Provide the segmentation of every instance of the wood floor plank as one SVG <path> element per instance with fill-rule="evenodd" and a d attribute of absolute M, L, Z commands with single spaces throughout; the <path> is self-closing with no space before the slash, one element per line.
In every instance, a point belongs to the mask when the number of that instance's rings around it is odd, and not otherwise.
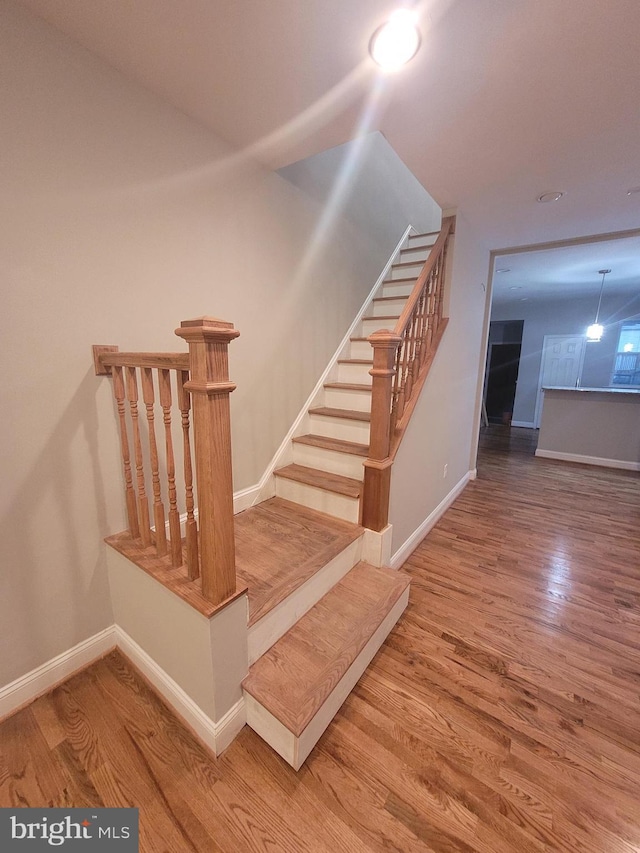
<path fill-rule="evenodd" d="M 235 853 L 239 851 L 338 851 L 398 853 L 635 853 L 640 847 L 640 480 L 637 474 L 534 458 L 535 431 L 498 426 L 483 430 L 477 480 L 469 485 L 403 567 L 413 581 L 408 609 L 298 774 L 247 728 L 218 760 L 196 741 L 119 653 L 114 653 L 0 724 L 0 805 L 139 805 L 142 853 Z M 298 559 L 304 564 L 350 528 L 323 531 L 315 514 L 302 512 L 295 520 Z M 262 507 L 259 537 L 282 539 L 287 507 L 278 502 Z M 306 644 L 330 656 L 332 640 L 319 627 L 294 650 L 303 659 Z M 254 565 L 258 584 L 269 570 L 257 554 Z M 327 611 L 325 625 L 346 616 Z"/>

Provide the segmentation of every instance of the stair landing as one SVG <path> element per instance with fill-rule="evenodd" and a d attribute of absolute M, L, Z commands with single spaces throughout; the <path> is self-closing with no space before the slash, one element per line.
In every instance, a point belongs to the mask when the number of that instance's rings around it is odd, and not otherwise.
<path fill-rule="evenodd" d="M 362 536 L 364 530 L 360 526 L 280 498 L 272 498 L 235 516 L 236 569 L 238 586 L 248 586 L 249 626 L 253 625 L 265 616 L 348 547 Z"/>

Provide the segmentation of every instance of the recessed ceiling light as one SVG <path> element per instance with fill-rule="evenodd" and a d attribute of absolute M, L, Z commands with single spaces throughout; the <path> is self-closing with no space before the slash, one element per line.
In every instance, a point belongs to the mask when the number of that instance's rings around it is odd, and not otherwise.
<path fill-rule="evenodd" d="M 562 191 L 548 191 L 543 193 L 537 197 L 537 201 L 541 203 L 546 203 L 558 201 L 560 199 L 566 194 Z"/>
<path fill-rule="evenodd" d="M 407 9 L 400 9 L 393 13 L 385 24 L 378 28 L 371 38 L 369 49 L 372 58 L 383 70 L 390 71 L 397 70 L 412 59 L 418 51 L 421 41 L 420 33 L 417 26 L 415 14 Z"/>
<path fill-rule="evenodd" d="M 505 273 L 511 271 L 510 268 L 498 268 L 497 270 L 496 268 L 496 273 Z"/>
<path fill-rule="evenodd" d="M 508 288 L 512 291 L 518 290 L 523 288 L 520 286 L 511 286 Z"/>
<path fill-rule="evenodd" d="M 640 193 L 640 185 L 636 187 L 631 188 L 627 191 L 627 195 L 631 195 Z"/>
<path fill-rule="evenodd" d="M 519 300 L 520 301 L 528 301 L 528 297 L 524 297 Z"/>

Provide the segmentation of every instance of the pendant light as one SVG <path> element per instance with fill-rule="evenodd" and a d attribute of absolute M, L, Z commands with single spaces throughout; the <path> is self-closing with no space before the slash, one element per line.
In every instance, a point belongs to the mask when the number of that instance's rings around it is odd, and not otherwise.
<path fill-rule="evenodd" d="M 604 328 L 599 322 L 599 314 L 601 306 L 605 278 L 607 274 L 611 272 L 611 269 L 602 269 L 597 272 L 602 275 L 602 279 L 597 310 L 596 313 L 594 323 L 587 328 L 586 334 L 587 342 L 599 342 L 603 336 Z"/>

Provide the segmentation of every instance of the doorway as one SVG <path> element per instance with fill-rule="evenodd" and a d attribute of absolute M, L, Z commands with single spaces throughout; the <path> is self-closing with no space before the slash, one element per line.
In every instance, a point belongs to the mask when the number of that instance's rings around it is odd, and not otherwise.
<path fill-rule="evenodd" d="M 521 348 L 521 343 L 492 343 L 489 347 L 486 397 L 486 411 L 489 422 L 510 424 L 512 417 L 517 385 Z"/>

